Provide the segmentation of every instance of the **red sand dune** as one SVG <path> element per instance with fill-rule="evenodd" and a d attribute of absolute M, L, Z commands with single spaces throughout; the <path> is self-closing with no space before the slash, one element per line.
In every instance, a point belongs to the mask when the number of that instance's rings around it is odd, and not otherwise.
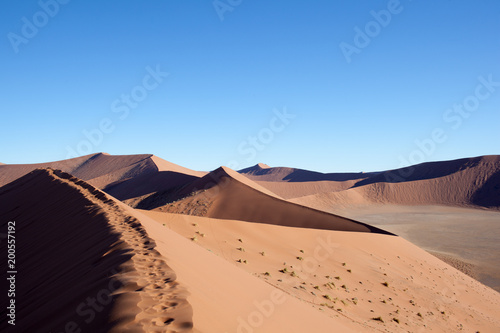
<path fill-rule="evenodd" d="M 215 254 L 238 269 L 246 271 L 285 293 L 290 298 L 297 299 L 324 316 L 323 320 L 332 319 L 335 323 L 345 325 L 357 332 L 457 332 L 497 332 L 500 328 L 500 294 L 486 287 L 400 237 L 379 234 L 296 228 L 231 220 L 224 220 L 149 211 L 141 211 L 158 221 L 156 227 L 151 226 L 151 234 L 160 235 L 164 229 L 172 229 L 206 250 L 207 256 Z M 257 325 L 241 331 L 268 332 L 267 323 L 281 323 L 273 314 L 258 320 L 258 307 L 254 305 L 244 308 L 238 316 L 248 326 L 249 319 Z M 209 320 L 207 308 L 198 297 L 188 298 L 193 307 L 195 327 L 198 319 Z M 200 287 L 197 293 L 225 300 L 232 299 L 230 294 L 220 295 L 216 294 L 206 295 L 203 288 L 211 289 L 209 283 L 203 284 L 196 282 L 187 285 Z M 184 276 L 194 277 L 188 266 L 171 263 L 182 282 Z M 224 276 L 229 287 L 234 284 L 231 278 L 207 268 L 199 279 L 210 279 L 214 276 Z M 318 332 L 309 316 L 304 313 L 297 315 L 305 323 L 312 325 L 303 332 Z M 159 242 L 172 257 L 176 250 L 169 249 L 168 242 Z M 327 332 L 345 332 L 350 331 L 332 326 Z M 257 294 L 254 299 L 259 303 L 270 298 Z M 291 331 L 278 326 L 273 333 Z M 291 313 L 281 324 L 285 323 L 297 314 Z M 225 317 L 230 321 L 237 322 L 234 317 Z M 283 305 L 275 305 L 278 310 Z M 212 332 L 225 332 L 220 329 Z"/>
<path fill-rule="evenodd" d="M 49 169 L 38 169 L 0 189 L 0 212 L 2 230 L 6 230 L 7 221 L 15 221 L 16 231 L 16 318 L 16 332 L 139 332 L 161 329 L 171 326 L 181 331 L 192 327 L 192 311 L 185 298 L 187 293 L 175 280 L 175 274 L 157 251 L 155 242 L 147 234 L 136 218 L 124 212 L 120 204 L 92 186 L 66 173 Z M 2 297 L 2 321 L 0 325 L 3 332 L 9 326 L 5 320 L 7 297 Z M 0 265 L 3 272 L 7 271 L 7 260 L 1 260 Z M 0 244 L 2 254 L 7 252 L 7 241 Z"/>
<path fill-rule="evenodd" d="M 259 190 L 260 186 L 252 182 L 236 172 L 226 167 L 221 167 L 183 189 L 179 195 L 180 199 L 174 202 L 155 208 L 155 210 L 201 216 L 272 224 L 297 227 L 336 230 L 368 232 L 387 233 L 387 232 L 359 222 L 291 203 L 277 197 L 270 195 Z"/>
<path fill-rule="evenodd" d="M 40 168 L 0 189 L 0 221 L 15 220 L 18 246 L 17 305 L 16 332 L 135 332 L 235 332 L 250 324 L 240 322 L 248 320 L 246 316 L 254 312 L 256 302 L 272 315 L 258 330 L 262 332 L 329 332 L 333 329 L 344 332 L 355 332 L 350 321 L 333 319 L 241 270 L 172 231 L 166 229 L 152 220 L 88 184 L 63 172 Z M 11 328 L 4 319 L 0 323 L 2 331 L 11 332 Z M 2 296 L 2 309 L 6 308 L 6 298 Z M 6 272 L 5 261 L 1 261 L 0 268 Z M 1 310 L 2 318 L 6 318 L 6 310 Z M 1 246 L 2 251 L 6 251 L 6 241 Z M 196 314 L 190 303 L 195 304 Z"/>
<path fill-rule="evenodd" d="M 354 181 L 344 182 L 331 181 L 329 185 L 318 185 L 314 182 L 301 182 L 297 185 L 287 182 L 281 182 L 277 185 L 266 181 L 259 184 L 278 193 L 283 197 L 289 199 L 310 196 L 315 198 L 304 198 L 293 201 L 303 203 L 309 203 L 318 208 L 326 205 L 372 203 L 410 204 L 414 205 L 435 204 L 470 207 L 482 207 L 496 209 L 500 209 L 500 156 L 492 155 L 448 161 L 424 163 L 407 168 L 393 170 L 372 174 Z M 267 178 L 251 174 L 247 176 L 254 180 L 263 180 Z M 273 167 L 265 171 L 272 173 Z M 280 173 L 282 168 L 277 168 Z"/>
<path fill-rule="evenodd" d="M 281 181 L 290 182 L 300 182 L 323 181 L 343 181 L 364 179 L 378 173 L 323 173 L 300 169 L 284 167 L 270 167 L 264 164 L 260 163 L 256 165 L 245 169 L 237 171 L 240 173 L 255 181 L 264 181 L 277 182 Z"/>
<path fill-rule="evenodd" d="M 361 204 L 368 206 L 375 204 L 437 201 L 449 205 L 497 207 L 499 156 L 489 156 L 417 166 L 407 179 L 387 177 L 387 173 L 345 175 L 335 180 L 311 180 L 316 173 L 298 173 L 281 168 L 276 172 L 264 165 L 257 165 L 269 180 L 256 182 L 228 168 L 222 167 L 208 174 L 192 171 L 149 155 L 117 156 L 97 154 L 57 163 L 133 205 L 156 209 L 152 211 L 138 211 L 85 182 L 60 171 L 36 170 L 0 189 L 0 225 L 5 231 L 7 221 L 15 220 L 17 224 L 19 269 L 17 300 L 29 300 L 17 307 L 20 331 L 63 331 L 69 321 L 86 331 L 101 332 L 193 331 L 198 332 L 354 332 L 428 330 L 439 332 L 471 331 L 496 332 L 500 329 L 500 295 L 404 240 L 366 224 L 299 205 L 282 199 L 309 192 L 316 194 L 295 197 L 294 201 L 320 208 Z M 0 165 L 0 182 L 7 183 L 31 170 L 35 165 Z M 319 239 L 331 239 L 336 248 L 326 256 L 318 257 Z M 108 300 L 89 322 L 89 298 Z M 272 311 L 262 310 L 280 290 L 284 301 L 272 302 Z M 270 184 L 277 184 L 278 194 L 272 192 Z M 0 328 L 8 327 L 5 321 L 0 321 Z M 6 251 L 5 242 L 0 242 L 0 248 Z M 160 211 L 169 211 L 183 214 L 168 214 Z M 0 266 L 6 272 L 3 261 Z"/>
<path fill-rule="evenodd" d="M 131 155 L 111 155 L 103 153 L 98 153 L 66 160 L 46 163 L 28 164 L 12 164 L 0 165 L 0 187 L 38 168 L 45 168 L 49 167 L 67 172 L 97 187 L 102 189 L 110 186 L 114 188 L 114 194 L 118 196 L 127 194 L 120 192 L 116 185 L 124 181 L 139 177 L 143 177 L 141 186 L 143 191 L 150 193 L 155 191 L 161 185 L 156 183 L 157 178 L 150 180 L 144 176 L 149 175 L 156 177 L 158 172 L 175 173 L 186 179 L 201 177 L 206 173 L 191 170 L 161 159 L 151 154 Z M 130 190 L 131 186 L 125 186 L 124 192 Z M 148 185 L 152 187 L 152 190 L 147 190 Z M 174 178 L 170 176 L 170 181 Z M 166 184 L 165 180 L 161 184 Z"/>

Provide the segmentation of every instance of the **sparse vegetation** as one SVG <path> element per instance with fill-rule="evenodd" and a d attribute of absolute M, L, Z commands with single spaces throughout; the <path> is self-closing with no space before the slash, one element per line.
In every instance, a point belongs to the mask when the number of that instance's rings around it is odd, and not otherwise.
<path fill-rule="evenodd" d="M 266 276 L 270 276 L 272 275 L 268 272 L 262 273 Z"/>
<path fill-rule="evenodd" d="M 389 283 L 386 281 L 381 284 L 387 287 L 389 287 Z"/>
<path fill-rule="evenodd" d="M 296 258 L 296 259 L 301 260 L 303 260 L 303 257 L 299 256 L 297 257 Z"/>
<path fill-rule="evenodd" d="M 237 240 L 242 243 L 243 242 L 241 238 L 239 239 Z"/>
<path fill-rule="evenodd" d="M 393 318 L 392 320 L 395 322 L 399 324 L 400 322 L 398 318 Z"/>
<path fill-rule="evenodd" d="M 241 247 L 240 247 L 236 249 L 240 251 L 242 252 L 245 252 L 245 249 Z"/>
<path fill-rule="evenodd" d="M 422 317 L 424 316 L 419 312 L 418 311 L 417 316 Z"/>
<path fill-rule="evenodd" d="M 197 241 L 197 237 L 195 236 L 190 238 L 191 240 L 196 242 Z"/>
<path fill-rule="evenodd" d="M 288 273 L 288 269 L 286 267 L 280 270 L 279 271 L 279 272 L 284 273 Z"/>
<path fill-rule="evenodd" d="M 347 269 L 347 272 L 352 273 L 352 270 L 351 269 Z"/>
<path fill-rule="evenodd" d="M 304 253 L 304 250 L 301 249 L 300 252 L 303 253 Z"/>
<path fill-rule="evenodd" d="M 336 276 L 335 279 L 340 280 L 341 280 L 341 277 L 340 276 Z"/>
<path fill-rule="evenodd" d="M 265 256 L 266 255 L 264 251 L 260 252 L 258 252 L 262 255 L 260 256 Z"/>
<path fill-rule="evenodd" d="M 335 285 L 333 282 L 329 282 L 325 284 L 324 285 L 324 286 L 329 288 L 332 289 L 336 286 Z"/>
<path fill-rule="evenodd" d="M 293 271 L 289 274 L 293 277 L 297 277 L 298 275 L 294 272 L 296 271 Z"/>
<path fill-rule="evenodd" d="M 384 323 L 384 319 L 383 321 L 382 317 L 378 316 L 380 317 L 375 317 L 371 319 L 375 321 L 379 321 L 383 323 Z"/>
<path fill-rule="evenodd" d="M 346 265 L 345 261 L 343 264 L 342 262 L 342 266 L 346 266 Z"/>
<path fill-rule="evenodd" d="M 327 295 L 323 295 L 324 298 L 329 300 L 332 301 L 333 301 L 333 300 L 330 295 L 326 294 Z"/>

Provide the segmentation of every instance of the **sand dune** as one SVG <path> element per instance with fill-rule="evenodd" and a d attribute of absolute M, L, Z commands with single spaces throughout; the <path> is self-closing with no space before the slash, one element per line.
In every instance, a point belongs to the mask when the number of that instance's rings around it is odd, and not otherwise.
<path fill-rule="evenodd" d="M 356 182 L 356 180 L 338 181 L 325 181 L 291 182 L 269 181 L 261 181 L 255 180 L 255 182 L 268 190 L 285 199 L 291 199 L 320 193 L 337 192 L 346 190 L 352 187 Z"/>
<path fill-rule="evenodd" d="M 245 169 L 237 171 L 240 173 L 255 181 L 280 182 L 278 181 L 294 182 L 330 181 L 343 181 L 364 179 L 378 173 L 323 173 L 300 169 L 284 167 L 270 167 L 264 164 L 260 163 L 256 165 Z"/>
<path fill-rule="evenodd" d="M 500 294 L 483 285 L 401 238 L 388 235 L 296 228 L 229 220 L 224 220 L 148 211 L 141 211 L 158 222 L 158 228 L 169 228 L 237 267 L 248 272 L 305 304 L 339 323 L 350 323 L 357 332 L 422 332 L 426 331 L 443 332 L 497 332 L 500 328 Z M 180 268 L 173 266 L 180 276 Z M 251 313 L 252 308 L 243 313 Z"/>
<path fill-rule="evenodd" d="M 237 268 L 132 209 L 88 184 L 65 173 L 48 169 L 40 169 L 33 172 L 0 189 L 2 221 L 15 220 L 17 224 L 18 249 L 19 272 L 17 276 L 18 300 L 16 331 L 49 332 L 75 331 L 80 329 L 84 332 L 240 332 L 261 319 L 251 317 L 258 301 L 258 308 L 272 316 L 260 325 L 260 332 L 329 332 L 333 329 L 345 332 L 356 332 L 349 321 L 335 321 L 264 282 Z M 8 324 L 3 320 L 0 327 L 6 329 Z"/>
<path fill-rule="evenodd" d="M 186 292 L 175 280 L 175 274 L 157 251 L 155 242 L 150 238 L 136 218 L 124 212 L 120 203 L 88 184 L 63 172 L 46 169 L 38 169 L 2 188 L 0 192 L 2 227 L 6 228 L 7 221 L 16 221 L 17 257 L 16 299 L 18 306 L 16 328 L 19 332 L 62 331 L 82 329 L 87 332 L 122 332 L 149 331 L 170 326 L 180 331 L 192 328 L 192 311 L 185 298 Z M 7 272 L 6 261 L 2 261 L 2 270 Z M 6 241 L 1 245 L 6 254 Z M 4 320 L 1 325 L 4 329 L 8 326 Z"/>
<path fill-rule="evenodd" d="M 183 198 L 171 203 L 156 208 L 154 210 L 225 219 L 232 219 L 297 227 L 366 232 L 375 232 L 386 233 L 385 231 L 351 220 L 288 202 L 259 190 L 259 186 L 228 168 L 221 167 L 183 190 Z M 203 189 L 194 192 L 193 189 Z"/>
<path fill-rule="evenodd" d="M 500 178 L 500 156 L 485 156 L 448 161 L 424 163 L 407 168 L 393 170 L 371 174 L 364 178 L 342 182 L 327 182 L 321 185 L 314 182 L 300 182 L 296 184 L 282 181 L 277 184 L 270 182 L 258 182 L 263 186 L 287 199 L 297 199 L 292 201 L 320 209 L 330 206 L 350 204 L 368 204 L 372 203 L 387 204 L 422 205 L 435 204 L 462 207 L 483 207 L 493 209 L 500 209 L 500 189 L 498 185 Z M 244 174 L 251 179 L 259 179 L 251 174 Z"/>
<path fill-rule="evenodd" d="M 30 164 L 12 164 L 0 165 L 0 187 L 38 168 L 49 168 L 58 169 L 71 174 L 101 189 L 113 185 L 115 195 L 120 195 L 119 191 L 114 185 L 123 181 L 139 177 L 142 177 L 143 184 L 141 184 L 143 191 L 150 193 L 156 190 L 158 186 L 155 182 L 158 172 L 170 172 L 177 173 L 185 179 L 192 179 L 184 176 L 201 177 L 206 173 L 191 170 L 166 161 L 151 154 L 129 155 L 111 155 L 103 153 L 98 153 L 72 159 L 46 163 Z M 154 180 L 148 180 L 146 175 L 151 175 Z M 154 188 L 149 191 L 146 189 L 148 185 Z M 129 185 L 126 189 L 130 189 Z"/>
<path fill-rule="evenodd" d="M 500 328 L 500 294 L 458 271 L 416 246 L 383 230 L 399 233 L 469 274 L 477 273 L 490 285 L 496 285 L 496 258 L 487 254 L 496 249 L 498 231 L 494 220 L 499 206 L 500 156 L 490 156 L 414 166 L 410 174 L 408 169 L 366 174 L 324 174 L 289 168 L 272 168 L 262 164 L 237 172 L 223 166 L 210 173 L 192 171 L 150 155 L 113 156 L 105 154 L 94 154 L 70 160 L 32 165 L 0 165 L 0 184 L 10 183 L 0 188 L 0 223 L 5 230 L 7 221 L 15 220 L 17 224 L 19 268 L 17 299 L 29 301 L 18 305 L 18 328 L 22 331 L 46 331 L 61 332 L 81 328 L 83 332 L 332 332 L 466 331 L 497 332 Z M 464 261 L 454 250 L 455 242 L 461 242 L 458 253 L 483 256 L 476 261 Z M 55 166 L 73 173 L 87 182 L 60 171 L 33 168 Z M 490 224 L 475 215 L 479 207 L 493 219 Z M 422 224 L 417 227 L 402 225 L 408 221 Z M 470 241 L 477 243 L 476 252 L 471 252 Z M 0 240 L 0 248 L 6 251 L 6 243 Z M 442 216 L 448 216 L 455 221 L 445 222 Z M 141 212 L 133 207 L 154 209 Z M 8 326 L 1 320 L 0 330 Z"/>

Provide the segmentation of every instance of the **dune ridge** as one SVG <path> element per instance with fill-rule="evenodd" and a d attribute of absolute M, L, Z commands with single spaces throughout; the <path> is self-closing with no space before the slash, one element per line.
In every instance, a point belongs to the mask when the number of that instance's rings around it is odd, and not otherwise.
<path fill-rule="evenodd" d="M 478 207 L 499 210 L 500 206 L 500 189 L 498 185 L 500 178 L 500 155 L 488 155 L 479 157 L 459 159 L 448 161 L 423 163 L 405 168 L 373 173 L 359 174 L 359 178 L 340 181 L 329 181 L 318 184 L 319 177 L 314 181 L 300 181 L 293 183 L 286 181 L 286 177 L 268 178 L 275 173 L 279 175 L 288 168 L 273 168 L 255 172 L 242 170 L 243 174 L 272 191 L 293 202 L 307 205 L 318 209 L 325 210 L 337 206 L 364 204 L 389 204 L 422 205 L 434 204 L 461 207 Z M 340 177 L 345 174 L 338 174 Z"/>
<path fill-rule="evenodd" d="M 252 181 L 248 180 L 229 168 L 221 167 L 183 190 L 183 193 L 192 193 L 187 196 L 183 196 L 176 201 L 155 208 L 153 210 L 224 219 L 264 223 L 296 227 L 365 232 L 372 232 L 390 234 L 388 232 L 363 223 L 299 205 L 283 200 L 275 195 L 271 196 L 264 192 L 260 191 L 258 185 L 252 185 Z M 193 188 L 205 190 L 192 192 Z M 209 186 L 201 186 L 205 184 Z"/>
<path fill-rule="evenodd" d="M 18 249 L 18 293 L 17 298 L 22 305 L 18 310 L 18 324 L 15 328 L 24 331 L 66 331 L 69 327 L 95 332 L 139 332 L 157 330 L 176 332 L 190 330 L 192 326 L 192 311 L 186 299 L 187 291 L 176 282 L 176 276 L 156 249 L 156 243 L 148 235 L 138 220 L 121 209 L 118 202 L 94 187 L 64 172 L 50 169 L 37 169 L 0 189 L 2 224 L 10 220 L 17 222 L 16 236 L 23 241 L 23 246 Z M 1 268 L 7 270 L 3 260 Z M 4 321 L 0 327 L 6 327 Z M 45 303 L 42 307 L 39 300 Z"/>
<path fill-rule="evenodd" d="M 8 164 L 0 165 L 0 187 L 38 168 L 49 168 L 58 169 L 71 174 L 101 189 L 112 183 L 148 174 L 155 174 L 162 171 L 166 171 L 175 172 L 195 177 L 201 177 L 206 173 L 194 171 L 164 160 L 151 154 L 125 155 L 111 155 L 104 153 L 97 153 L 88 155 L 54 162 L 30 164 Z"/>

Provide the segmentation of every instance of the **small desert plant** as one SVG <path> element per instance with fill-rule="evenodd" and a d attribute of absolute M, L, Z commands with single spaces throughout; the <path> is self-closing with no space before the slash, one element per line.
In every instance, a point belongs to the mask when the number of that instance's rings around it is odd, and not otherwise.
<path fill-rule="evenodd" d="M 261 255 L 261 256 L 265 256 L 265 252 L 263 251 L 258 253 L 262 254 Z"/>
<path fill-rule="evenodd" d="M 423 317 L 421 313 L 419 312 L 418 311 L 417 316 L 422 317 Z"/>
<path fill-rule="evenodd" d="M 240 247 L 236 249 L 240 251 L 242 252 L 245 252 L 245 249 L 241 247 Z"/>
<path fill-rule="evenodd" d="M 347 272 L 352 273 L 352 270 L 351 269 L 347 269 Z"/>
<path fill-rule="evenodd" d="M 333 301 L 333 300 L 330 295 L 326 294 L 327 295 L 323 295 L 324 298 L 329 300 L 332 301 Z"/>
<path fill-rule="evenodd" d="M 389 286 L 389 283 L 386 281 L 387 282 L 384 282 L 381 284 L 387 287 Z"/>
<path fill-rule="evenodd" d="M 340 280 L 341 280 L 341 277 L 340 276 L 336 276 L 335 279 Z"/>
<path fill-rule="evenodd" d="M 303 253 L 304 253 L 304 250 L 301 249 L 300 252 Z"/>
<path fill-rule="evenodd" d="M 296 271 L 293 271 L 289 274 L 293 277 L 297 277 L 298 275 L 294 272 Z"/>
<path fill-rule="evenodd" d="M 193 237 L 191 237 L 192 242 L 193 241 L 197 241 L 197 237 L 195 236 Z"/>
<path fill-rule="evenodd" d="M 303 260 L 303 257 L 299 256 L 297 257 L 296 258 L 296 259 L 301 260 Z"/>
<path fill-rule="evenodd" d="M 268 272 L 262 273 L 266 276 L 270 276 L 272 275 Z"/>
<path fill-rule="evenodd" d="M 380 317 L 376 317 L 372 318 L 372 320 L 379 321 L 383 323 L 384 323 L 384 319 L 383 321 L 382 317 L 378 316 Z"/>
<path fill-rule="evenodd" d="M 315 289 L 320 290 L 320 287 L 316 285 L 317 286 L 312 287 Z"/>
<path fill-rule="evenodd" d="M 335 285 L 333 282 L 329 282 L 325 284 L 324 285 L 324 286 L 329 288 L 332 289 L 336 286 Z"/>
<path fill-rule="evenodd" d="M 346 266 L 346 265 L 345 261 L 343 264 L 342 262 L 342 266 Z"/>
<path fill-rule="evenodd" d="M 398 318 L 393 318 L 393 321 L 399 324 L 400 322 Z"/>
<path fill-rule="evenodd" d="M 280 270 L 278 271 L 282 273 L 287 273 L 288 271 L 286 267 Z"/>
<path fill-rule="evenodd" d="M 237 240 L 242 243 L 243 242 L 241 238 L 239 239 Z"/>
<path fill-rule="evenodd" d="M 346 289 L 347 289 L 346 285 L 345 284 L 341 286 L 341 288 Z"/>

